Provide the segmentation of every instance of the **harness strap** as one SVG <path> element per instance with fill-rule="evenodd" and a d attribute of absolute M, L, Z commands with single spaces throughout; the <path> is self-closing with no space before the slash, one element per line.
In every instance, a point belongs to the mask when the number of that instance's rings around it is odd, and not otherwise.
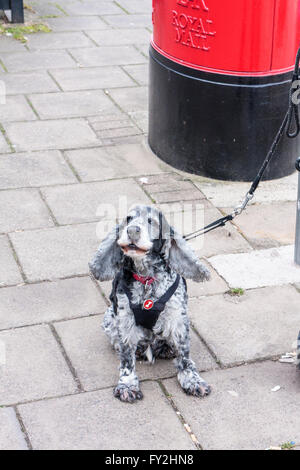
<path fill-rule="evenodd" d="M 151 309 L 152 310 L 146 310 L 139 304 L 133 304 L 132 299 L 132 292 L 124 282 L 122 286 L 124 291 L 128 298 L 130 307 L 134 315 L 135 319 L 136 325 L 152 330 L 156 323 L 158 319 L 160 314 L 164 309 L 166 304 L 169 300 L 174 294 L 178 287 L 181 277 L 180 275 L 177 275 L 175 282 L 172 284 L 162 297 L 155 301 Z"/>

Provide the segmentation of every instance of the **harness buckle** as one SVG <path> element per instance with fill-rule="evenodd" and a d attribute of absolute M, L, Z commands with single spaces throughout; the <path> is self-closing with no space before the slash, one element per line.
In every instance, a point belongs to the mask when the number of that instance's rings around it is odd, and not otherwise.
<path fill-rule="evenodd" d="M 240 205 L 235 208 L 231 214 L 232 217 L 234 218 L 242 213 L 246 208 L 249 202 L 253 199 L 254 195 L 252 192 L 252 194 L 248 191 L 243 201 Z"/>

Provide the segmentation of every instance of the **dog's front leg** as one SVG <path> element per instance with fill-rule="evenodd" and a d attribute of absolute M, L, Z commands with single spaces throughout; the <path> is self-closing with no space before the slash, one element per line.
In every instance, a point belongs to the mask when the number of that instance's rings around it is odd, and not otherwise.
<path fill-rule="evenodd" d="M 202 397 L 211 394 L 211 388 L 198 373 L 194 363 L 190 358 L 190 346 L 189 325 L 185 323 L 182 327 L 181 334 L 175 336 L 173 339 L 177 353 L 177 357 L 174 361 L 178 372 L 177 376 L 180 384 L 183 389 L 187 394 Z"/>
<path fill-rule="evenodd" d="M 140 391 L 138 378 L 136 374 L 135 365 L 135 359 L 136 345 L 129 345 L 124 343 L 120 340 L 120 348 L 119 352 L 120 356 L 120 376 L 118 385 L 114 388 L 114 396 L 118 398 L 122 401 L 131 403 L 135 401 L 143 398 L 142 392 Z"/>

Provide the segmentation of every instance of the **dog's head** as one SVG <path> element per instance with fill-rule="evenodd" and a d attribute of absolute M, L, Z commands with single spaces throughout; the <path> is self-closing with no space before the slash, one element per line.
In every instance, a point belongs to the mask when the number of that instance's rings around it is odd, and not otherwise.
<path fill-rule="evenodd" d="M 182 236 L 175 232 L 173 228 L 171 228 L 163 214 L 155 208 L 148 206 L 139 205 L 134 207 L 120 225 L 117 226 L 102 242 L 94 259 L 90 264 L 90 269 L 95 278 L 101 281 L 110 280 L 114 278 L 116 273 L 121 267 L 125 257 L 129 257 L 133 260 L 146 258 L 150 262 L 158 257 L 162 258 L 168 267 L 184 277 L 188 279 L 192 279 L 197 282 L 208 280 L 210 276 L 206 267 L 200 263 L 197 257 Z"/>

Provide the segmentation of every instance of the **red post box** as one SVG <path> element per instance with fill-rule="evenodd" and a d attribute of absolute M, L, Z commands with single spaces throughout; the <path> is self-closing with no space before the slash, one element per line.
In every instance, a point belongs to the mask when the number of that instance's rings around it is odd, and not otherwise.
<path fill-rule="evenodd" d="M 153 36 L 150 48 L 150 82 L 149 143 L 154 152 L 166 162 L 182 170 L 219 179 L 249 181 L 254 178 L 273 140 L 287 109 L 290 85 L 295 58 L 300 41 L 300 0 L 153 0 Z M 283 138 L 273 162 L 266 173 L 266 180 L 281 177 L 294 172 L 294 163 L 299 153 L 299 140 Z"/>

